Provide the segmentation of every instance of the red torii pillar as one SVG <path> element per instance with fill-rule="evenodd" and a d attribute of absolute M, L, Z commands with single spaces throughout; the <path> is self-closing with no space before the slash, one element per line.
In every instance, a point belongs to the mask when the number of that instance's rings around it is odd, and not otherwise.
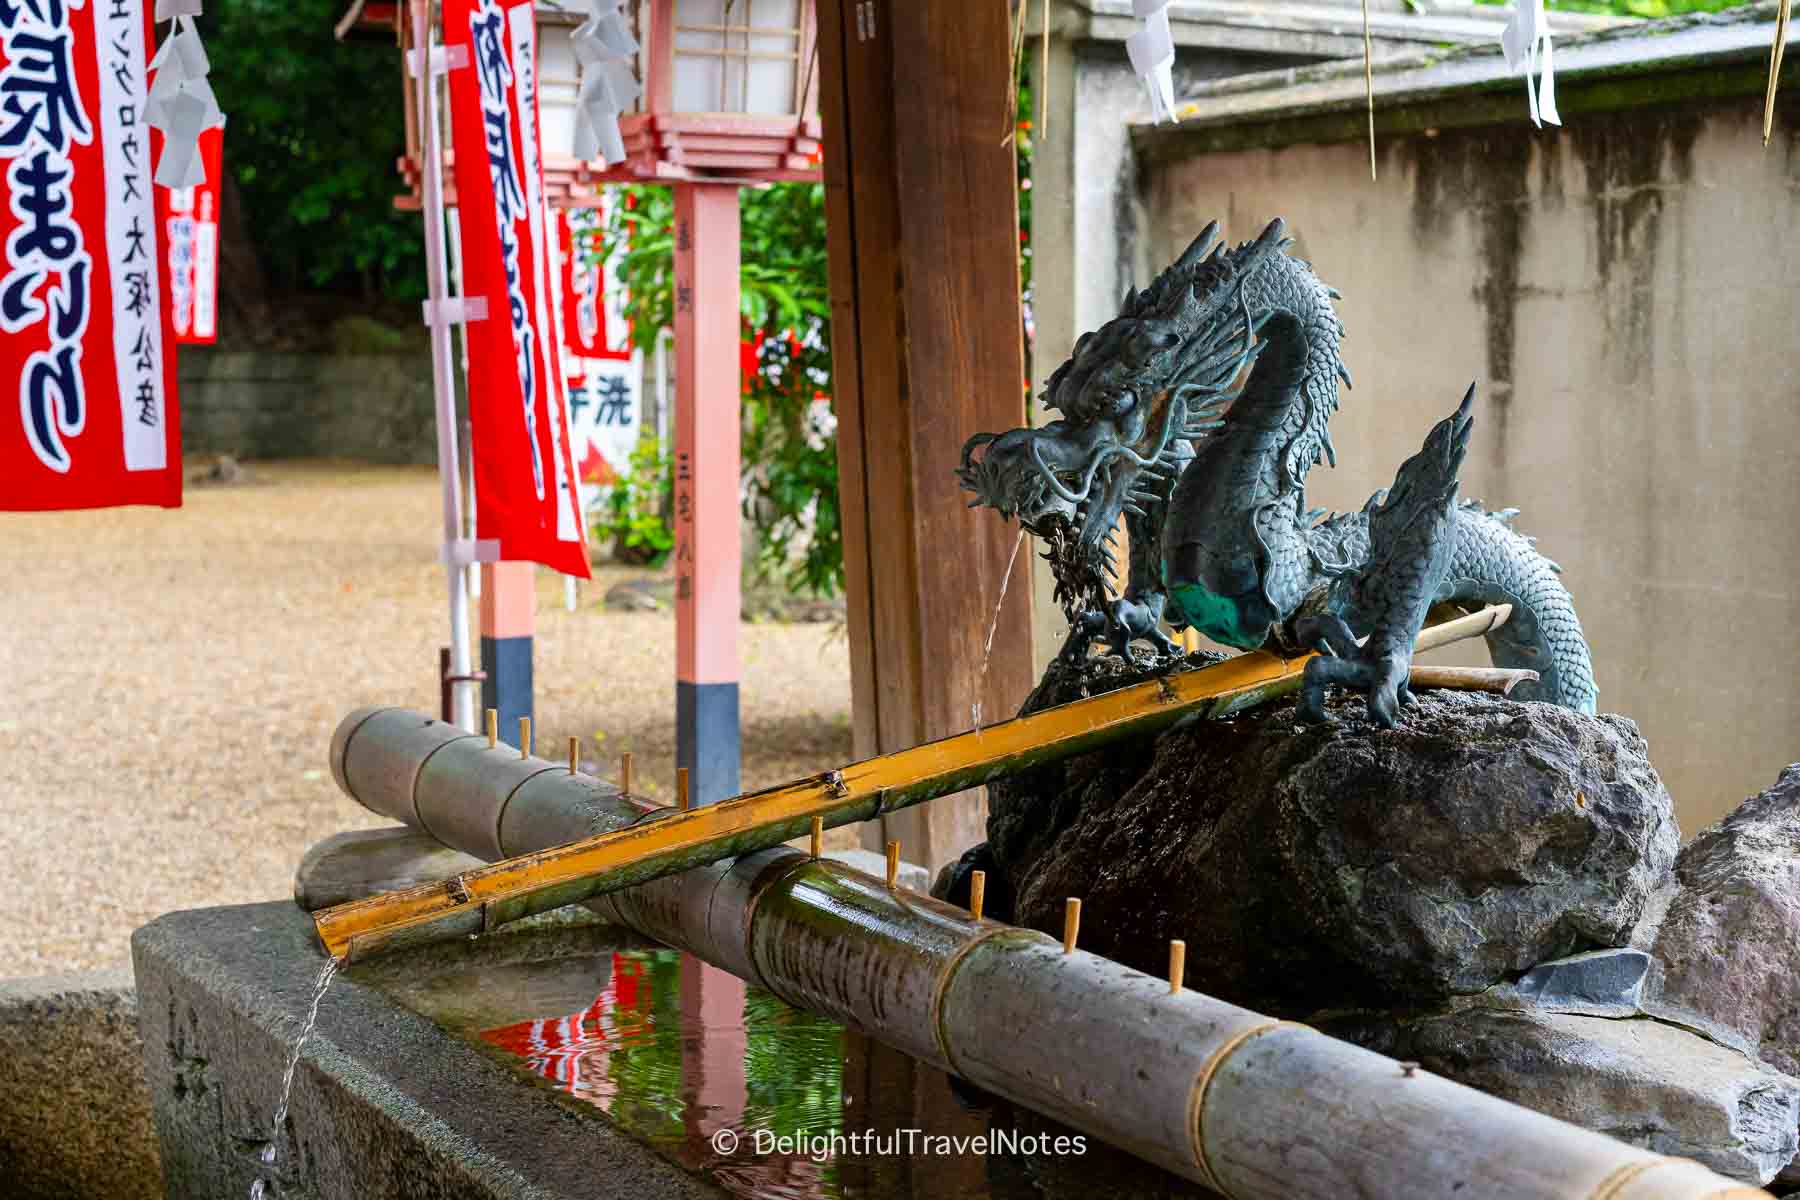
<path fill-rule="evenodd" d="M 680 183 L 673 185 L 675 205 L 675 305 L 676 391 L 674 480 L 677 641 L 677 766 L 688 770 L 691 801 L 698 806 L 729 797 L 740 791 L 739 674 L 737 631 L 741 607 L 739 498 L 741 383 L 739 373 L 739 198 L 736 184 Z"/>

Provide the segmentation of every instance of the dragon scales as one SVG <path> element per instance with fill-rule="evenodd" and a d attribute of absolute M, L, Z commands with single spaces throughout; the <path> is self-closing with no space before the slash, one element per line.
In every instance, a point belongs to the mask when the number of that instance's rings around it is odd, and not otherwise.
<path fill-rule="evenodd" d="M 1117 317 L 1077 340 L 1072 356 L 1048 379 L 1043 399 L 1061 417 L 1040 427 L 975 435 L 965 444 L 958 476 L 967 491 L 1043 540 L 1071 631 L 1064 655 L 1083 658 L 1097 637 L 1121 655 L 1132 641 L 1147 640 L 1164 656 L 1180 652 L 1160 626 L 1191 627 L 1227 646 L 1327 647 L 1346 659 L 1308 677 L 1370 691 L 1371 714 L 1387 725 L 1406 696 L 1390 662 L 1357 661 L 1355 639 L 1372 634 L 1370 646 L 1406 646 L 1432 603 L 1511 604 L 1514 616 L 1486 638 L 1495 665 L 1535 670 L 1540 679 L 1513 694 L 1593 713 L 1598 699 L 1588 649 L 1559 568 L 1510 527 L 1516 508 L 1492 512 L 1455 496 L 1456 474 L 1468 439 L 1473 391 L 1387 488 L 1357 512 L 1333 514 L 1305 507 L 1306 474 L 1322 460 L 1335 465 L 1328 424 L 1350 379 L 1338 349 L 1344 331 L 1331 302 L 1338 296 L 1293 256 L 1279 218 L 1256 239 L 1228 249 L 1213 222 L 1147 289 L 1127 293 Z M 1106 575 L 1115 562 L 1114 528 L 1123 513 L 1129 542 L 1129 580 L 1123 596 L 1109 596 Z"/>

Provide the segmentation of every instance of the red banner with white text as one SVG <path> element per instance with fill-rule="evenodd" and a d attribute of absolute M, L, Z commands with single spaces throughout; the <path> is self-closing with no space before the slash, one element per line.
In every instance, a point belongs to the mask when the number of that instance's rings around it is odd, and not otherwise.
<path fill-rule="evenodd" d="M 178 344 L 215 344 L 217 339 L 217 300 L 219 221 L 219 188 L 221 179 L 223 127 L 204 130 L 199 137 L 199 151 L 207 180 L 195 187 L 172 190 L 169 200 L 168 237 L 168 264 L 173 326 Z"/>
<path fill-rule="evenodd" d="M 0 399 L 0 510 L 51 510 L 130 504 L 180 505 L 180 441 L 175 396 L 174 339 L 166 290 L 164 224 L 167 192 L 152 185 L 153 156 L 162 140 L 142 123 L 151 45 L 150 0 L 8 0 L 0 3 L 0 192 L 0 392 L 17 400 Z"/>
<path fill-rule="evenodd" d="M 537 101 L 538 64 L 532 0 L 502 6 L 494 0 L 444 0 L 444 39 L 447 47 L 467 47 L 468 63 L 448 73 L 465 298 L 485 298 L 487 315 L 466 325 L 478 540 L 497 539 L 503 561 L 533 560 L 570 575 L 589 576 L 561 367 L 562 338 L 554 279 L 553 226 L 543 187 Z"/>

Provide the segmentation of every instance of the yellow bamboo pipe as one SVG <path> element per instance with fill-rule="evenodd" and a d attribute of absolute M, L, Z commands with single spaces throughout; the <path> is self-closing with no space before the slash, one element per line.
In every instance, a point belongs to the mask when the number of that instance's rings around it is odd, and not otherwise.
<path fill-rule="evenodd" d="M 822 857 L 823 818 L 815 814 L 811 819 L 810 836 L 810 857 L 815 861 Z"/>
<path fill-rule="evenodd" d="M 496 708 L 487 708 L 485 715 L 485 722 L 489 748 L 493 749 L 497 747 L 498 729 L 498 713 Z"/>
<path fill-rule="evenodd" d="M 1185 941 L 1180 939 L 1172 939 L 1169 948 L 1169 990 L 1171 994 L 1178 994 L 1182 991 L 1185 967 Z"/>
<path fill-rule="evenodd" d="M 979 870 L 973 870 L 970 876 L 970 890 L 969 909 L 972 919 L 979 921 L 982 917 L 985 895 L 985 871 Z"/>
<path fill-rule="evenodd" d="M 1080 898 L 1068 897 L 1065 903 L 1065 916 L 1063 938 L 1063 954 L 1072 954 L 1076 947 L 1079 932 L 1081 908 Z"/>
<path fill-rule="evenodd" d="M 467 931 L 469 913 L 478 913 L 482 930 L 713 861 L 762 849 L 806 835 L 815 814 L 829 827 L 859 822 L 1033 766 L 1072 755 L 1124 736 L 1152 733 L 1189 719 L 1221 719 L 1298 690 L 1308 654 L 1287 660 L 1267 650 L 1243 654 L 1198 670 L 1184 671 L 768 789 L 677 812 L 658 820 L 499 862 L 452 879 L 346 903 L 314 914 L 322 944 L 333 957 L 360 957 L 388 946 L 435 940 L 428 926 L 444 921 L 440 937 Z M 1506 623 L 1511 606 L 1498 605 L 1425 628 L 1414 645 L 1419 652 L 1485 634 Z"/>
<path fill-rule="evenodd" d="M 900 859 L 900 841 L 887 841 L 886 846 L 886 885 L 890 891 L 897 889 L 898 870 Z"/>

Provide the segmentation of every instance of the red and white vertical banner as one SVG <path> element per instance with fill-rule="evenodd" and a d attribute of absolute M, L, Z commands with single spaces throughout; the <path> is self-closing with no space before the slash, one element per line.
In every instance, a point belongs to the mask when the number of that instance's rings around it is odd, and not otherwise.
<path fill-rule="evenodd" d="M 0 509 L 47 510 L 130 504 L 180 505 L 181 481 L 173 338 L 163 270 L 166 193 L 152 185 L 153 155 L 162 139 L 142 123 L 152 31 L 147 0 L 0 0 L 0 247 Z"/>
<path fill-rule="evenodd" d="M 607 208 L 614 201 L 606 188 L 597 207 L 560 209 L 556 215 L 558 229 L 565 384 L 569 400 L 570 424 L 583 508 L 596 504 L 614 482 L 630 473 L 630 458 L 641 436 L 642 364 L 630 346 L 630 326 L 621 309 L 625 293 L 615 271 L 619 247 L 605 242 Z"/>
<path fill-rule="evenodd" d="M 531 0 L 504 6 L 492 0 L 444 0 L 445 46 L 467 48 L 468 66 L 449 72 L 455 182 L 458 198 L 464 297 L 485 299 L 487 316 L 464 325 L 469 357 L 471 449 L 478 496 L 477 540 L 497 540 L 502 560 L 534 560 L 569 575 L 589 576 L 560 357 L 562 338 L 554 287 L 551 217 L 543 188 L 537 100 L 537 50 Z"/>
<path fill-rule="evenodd" d="M 210 128 L 199 135 L 199 149 L 207 180 L 198 186 L 171 190 L 169 198 L 169 215 L 166 222 L 168 266 L 173 328 L 176 341 L 183 344 L 215 344 L 217 339 L 217 292 L 219 224 L 219 183 L 221 177 L 223 128 Z"/>

